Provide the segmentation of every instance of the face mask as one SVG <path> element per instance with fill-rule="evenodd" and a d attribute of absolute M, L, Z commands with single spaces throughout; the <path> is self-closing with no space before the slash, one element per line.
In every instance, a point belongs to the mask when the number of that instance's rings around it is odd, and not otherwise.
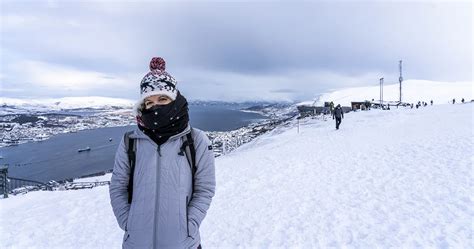
<path fill-rule="evenodd" d="M 165 105 L 155 105 L 148 109 L 144 109 L 142 112 L 141 118 L 146 128 L 154 130 L 158 130 L 168 126 L 173 123 L 176 115 L 177 109 L 174 101 L 170 103 Z"/>

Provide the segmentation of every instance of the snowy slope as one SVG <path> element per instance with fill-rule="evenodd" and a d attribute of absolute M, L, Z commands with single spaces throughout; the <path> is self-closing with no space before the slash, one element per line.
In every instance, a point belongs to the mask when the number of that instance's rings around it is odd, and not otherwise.
<path fill-rule="evenodd" d="M 419 109 L 393 109 L 389 111 L 374 110 L 346 114 L 340 130 L 335 131 L 333 119 L 325 121 L 313 119 L 303 120 L 298 135 L 296 126 L 289 128 L 280 128 L 260 137 L 225 156 L 216 159 L 217 192 L 208 214 L 201 227 L 203 248 L 421 248 L 472 248 L 472 221 L 474 217 L 472 201 L 473 123 L 473 104 L 468 104 L 430 106 Z M 0 248 L 120 248 L 123 234 L 115 221 L 110 204 L 107 187 L 98 187 L 90 190 L 55 192 L 33 192 L 26 195 L 0 200 Z"/>
<path fill-rule="evenodd" d="M 219 160 L 218 177 L 219 190 L 207 220 L 203 225 L 203 237 L 209 241 L 204 245 L 213 247 L 266 248 L 292 247 L 315 248 L 340 247 L 357 248 L 402 248 L 438 247 L 467 248 L 472 247 L 472 163 L 473 157 L 472 104 L 429 107 L 418 110 L 404 109 L 388 111 L 376 110 L 347 114 L 343 121 L 341 130 L 335 131 L 333 121 L 324 122 L 313 120 L 301 125 L 299 135 L 296 128 L 284 131 L 278 135 L 265 137 Z"/>
<path fill-rule="evenodd" d="M 473 82 L 440 82 L 421 80 L 407 80 L 402 82 L 402 101 L 415 104 L 419 101 L 429 102 L 433 100 L 435 104 L 445 104 L 455 98 L 458 103 L 460 103 L 463 97 L 467 102 L 474 98 L 473 93 Z M 350 106 L 351 101 L 380 100 L 380 88 L 377 84 L 372 86 L 349 88 L 330 92 L 323 94 L 316 100 L 316 104 L 316 105 L 321 106 L 326 102 L 334 101 L 335 104 L 340 104 L 344 106 Z M 384 101 L 399 101 L 399 83 L 391 84 L 386 82 L 383 89 L 383 97 Z M 299 104 L 312 105 L 315 101 L 306 101 Z"/>

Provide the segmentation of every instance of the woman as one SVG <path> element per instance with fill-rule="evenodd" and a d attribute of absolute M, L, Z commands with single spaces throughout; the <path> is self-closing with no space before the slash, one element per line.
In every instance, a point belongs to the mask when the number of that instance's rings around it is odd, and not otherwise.
<path fill-rule="evenodd" d="M 110 195 L 112 208 L 120 228 L 125 231 L 122 248 L 200 248 L 200 238 L 199 227 L 210 205 L 215 189 L 215 174 L 214 157 L 211 143 L 204 132 L 189 126 L 188 103 L 176 88 L 177 81 L 165 71 L 165 61 L 160 57 L 151 59 L 150 66 L 150 72 L 145 75 L 140 85 L 141 97 L 134 109 L 136 116 L 138 129 L 125 135 L 117 151 L 110 187 Z M 194 160 L 189 159 L 190 150 L 192 155 Z"/>

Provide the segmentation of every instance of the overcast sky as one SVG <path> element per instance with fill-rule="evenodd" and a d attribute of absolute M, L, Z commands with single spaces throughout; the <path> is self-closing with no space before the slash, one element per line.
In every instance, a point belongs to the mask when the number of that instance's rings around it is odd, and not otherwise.
<path fill-rule="evenodd" d="M 384 77 L 386 84 L 398 82 L 398 60 L 403 59 L 404 79 L 422 79 L 440 81 L 472 81 L 472 15 L 473 7 L 470 1 L 456 2 L 404 1 L 400 2 L 386 1 L 369 2 L 355 1 L 308 2 L 286 1 L 247 1 L 227 3 L 178 1 L 144 1 L 137 3 L 124 1 L 47 1 L 2 0 L 1 5 L 1 68 L 0 75 L 2 96 L 24 98 L 28 97 L 101 96 L 137 99 L 141 79 L 148 71 L 148 64 L 152 56 L 162 56 L 167 61 L 167 71 L 177 79 L 178 87 L 188 99 L 244 101 L 249 100 L 306 100 L 328 90 L 356 86 L 377 85 L 379 77 Z"/>

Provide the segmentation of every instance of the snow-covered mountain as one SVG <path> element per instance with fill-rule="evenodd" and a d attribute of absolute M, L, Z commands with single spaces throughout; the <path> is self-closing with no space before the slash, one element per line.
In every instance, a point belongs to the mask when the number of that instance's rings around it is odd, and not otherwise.
<path fill-rule="evenodd" d="M 0 115 L 12 114 L 43 112 L 51 112 L 63 110 L 92 109 L 104 110 L 117 109 L 132 109 L 136 100 L 95 96 L 89 96 L 87 97 L 70 97 L 56 98 L 34 99 L 28 99 L 8 98 L 4 97 L 0 98 Z M 274 104 L 276 103 L 258 102 L 244 102 L 240 103 L 216 101 L 191 100 L 188 104 L 196 106 L 231 106 L 239 109 L 257 105 L 263 105 Z"/>
<path fill-rule="evenodd" d="M 460 248 L 471 248 L 473 244 L 472 233 L 474 210 L 472 203 L 472 151 L 474 138 L 472 132 L 473 104 L 465 104 L 428 106 L 420 109 L 393 109 L 389 111 L 378 110 L 346 113 L 340 130 L 335 130 L 333 120 L 309 119 L 300 120 L 300 126 L 280 127 L 246 144 L 229 154 L 216 159 L 217 191 L 206 218 L 201 226 L 202 244 L 205 248 Z M 120 248 L 123 236 L 112 212 L 107 185 L 87 190 L 43 192 L 33 192 L 0 200 L 0 248 Z M 102 180 L 111 178 L 108 173 Z"/>
<path fill-rule="evenodd" d="M 59 98 L 37 99 L 27 99 L 5 98 L 0 98 L 0 106 L 7 108 L 7 107 L 21 109 L 28 109 L 34 111 L 36 110 L 41 111 L 54 111 L 58 110 L 81 109 L 89 108 L 94 109 L 109 109 L 116 108 L 131 109 L 135 103 L 133 100 L 117 98 L 102 97 L 94 96 L 88 97 L 69 97 Z"/>
<path fill-rule="evenodd" d="M 466 101 L 471 101 L 473 98 L 473 82 L 441 82 L 422 80 L 405 80 L 402 84 L 402 101 L 415 104 L 419 101 L 423 101 L 429 103 L 432 99 L 435 104 L 445 104 L 450 102 L 454 97 L 458 103 L 459 103 L 463 97 Z M 380 89 L 379 85 L 374 85 L 372 86 L 348 88 L 324 93 L 314 100 L 300 103 L 298 105 L 313 105 L 322 106 L 326 102 L 332 101 L 336 104 L 340 104 L 344 106 L 350 106 L 352 101 L 362 101 L 374 99 L 376 101 L 380 100 Z M 385 83 L 383 90 L 383 97 L 384 101 L 399 101 L 399 84 L 397 83 L 391 84 Z"/>

